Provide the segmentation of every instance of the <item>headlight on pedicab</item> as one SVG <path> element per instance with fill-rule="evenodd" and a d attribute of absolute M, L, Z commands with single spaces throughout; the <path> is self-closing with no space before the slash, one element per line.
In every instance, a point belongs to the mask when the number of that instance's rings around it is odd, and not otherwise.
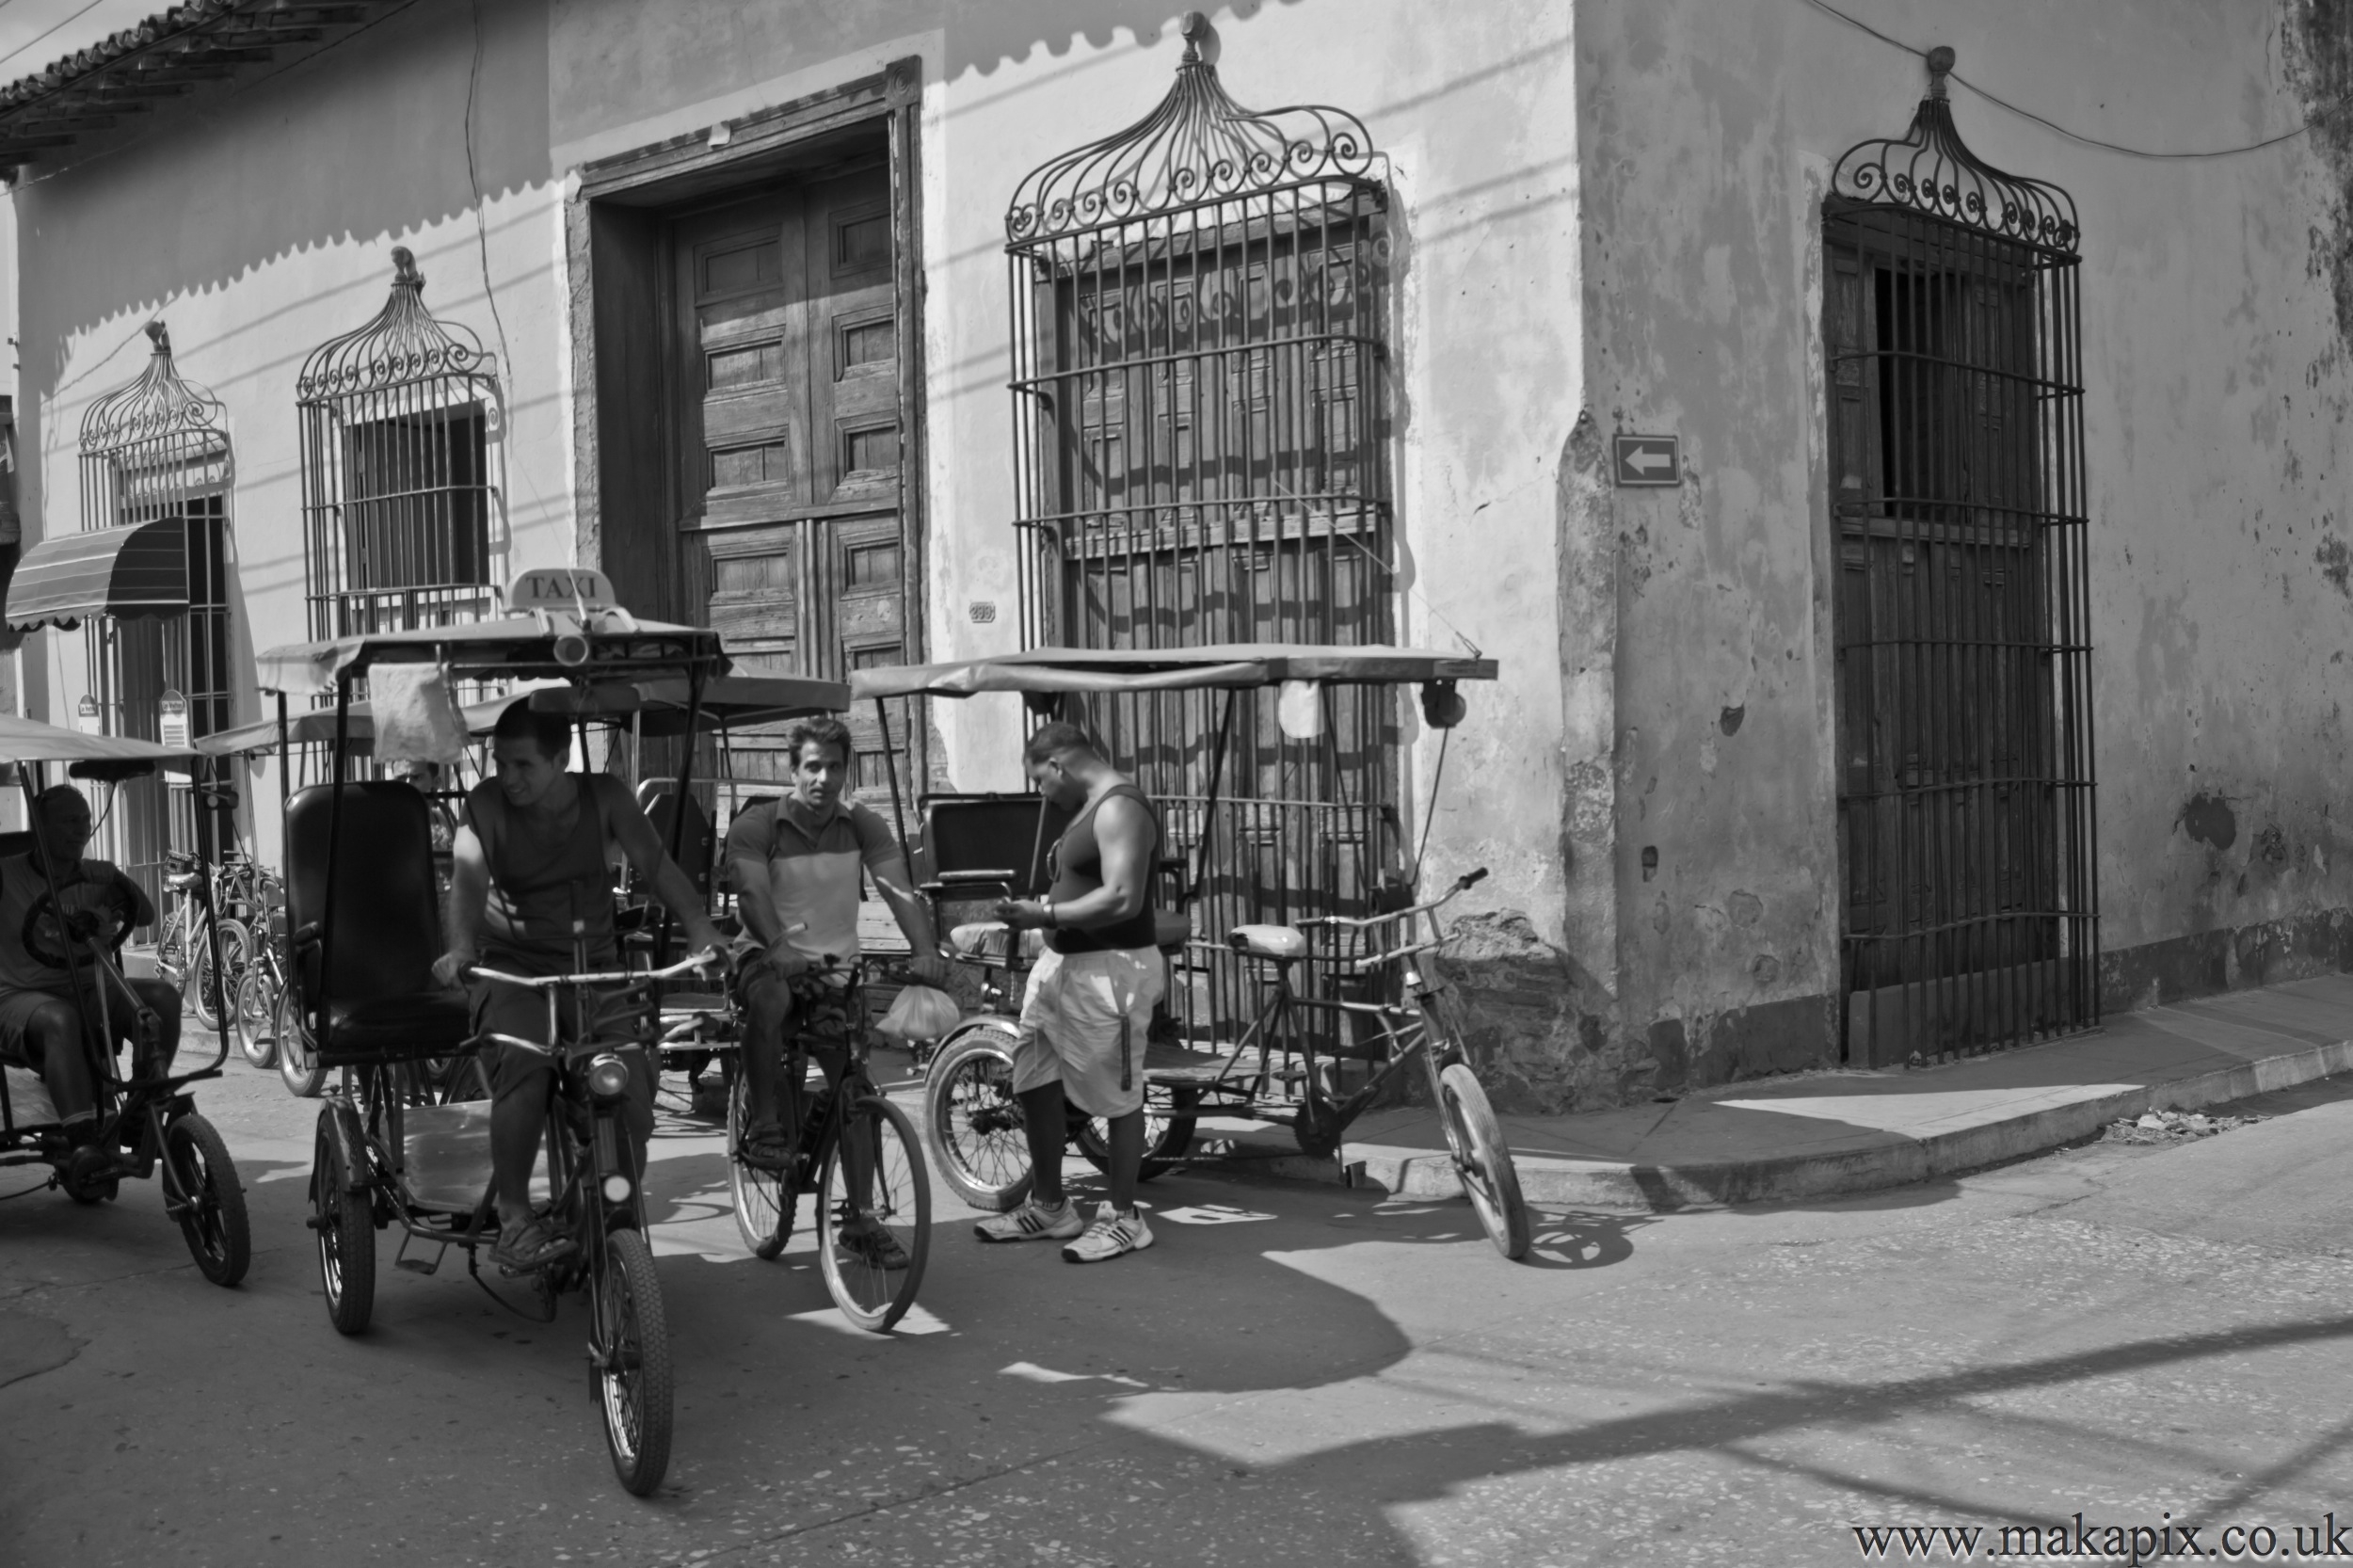
<path fill-rule="evenodd" d="M 586 1080 L 590 1093 L 599 1099 L 612 1099 L 619 1097 L 627 1089 L 630 1076 L 627 1065 L 616 1056 L 606 1054 L 594 1059 L 587 1069 Z"/>
<path fill-rule="evenodd" d="M 632 1193 L 632 1181 L 625 1174 L 614 1173 L 604 1177 L 601 1186 L 602 1196 L 609 1203 L 617 1204 L 627 1201 Z"/>

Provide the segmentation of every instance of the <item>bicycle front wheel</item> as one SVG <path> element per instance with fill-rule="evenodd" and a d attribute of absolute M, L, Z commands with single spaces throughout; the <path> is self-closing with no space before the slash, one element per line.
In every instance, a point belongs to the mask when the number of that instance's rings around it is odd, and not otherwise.
<path fill-rule="evenodd" d="M 912 1120 L 894 1104 L 871 1094 L 855 1102 L 827 1152 L 817 1192 L 820 1269 L 838 1306 L 855 1325 L 875 1332 L 888 1332 L 912 1305 L 922 1278 L 930 1236 L 930 1192 L 926 1168 Z M 862 1181 L 851 1179 L 844 1160 L 866 1166 Z"/>
<path fill-rule="evenodd" d="M 739 1071 L 731 1076 L 727 1111 L 728 1175 L 736 1222 L 746 1246 L 761 1260 L 773 1260 L 780 1254 L 790 1235 L 795 1199 L 788 1189 L 786 1175 L 763 1170 L 745 1161 L 741 1152 L 751 1113 L 748 1076 Z"/>
<path fill-rule="evenodd" d="M 214 972 L 215 953 L 211 935 L 200 921 L 191 925 L 188 973 L 193 995 L 190 1000 L 191 1011 L 205 1030 L 218 1030 L 222 1023 L 215 1002 Z M 221 994 L 224 1000 L 232 996 L 248 967 L 249 935 L 245 925 L 233 920 L 222 920 L 217 923 Z"/>
<path fill-rule="evenodd" d="M 264 966 L 255 965 L 238 983 L 232 1003 L 232 1031 L 241 1054 L 254 1067 L 267 1069 L 275 1064 L 277 1053 L 277 986 Z"/>
<path fill-rule="evenodd" d="M 633 1496 L 647 1496 L 658 1488 L 666 1470 L 672 1439 L 673 1377 L 665 1314 L 649 1248 L 636 1230 L 619 1229 L 606 1240 L 603 1265 L 595 1283 L 597 1334 L 592 1376 L 616 1475 Z"/>
<path fill-rule="evenodd" d="M 303 1020 L 299 1001 L 292 985 L 279 988 L 276 1014 L 276 1040 L 279 1072 L 289 1092 L 299 1097 L 317 1097 L 327 1072 L 317 1063 L 312 1043 Z"/>
<path fill-rule="evenodd" d="M 1464 1187 L 1491 1241 L 1507 1259 L 1518 1260 L 1530 1247 L 1530 1226 L 1512 1157 L 1483 1089 L 1467 1064 L 1458 1062 L 1446 1066 L 1438 1076 L 1438 1091 L 1446 1136 Z"/>
<path fill-rule="evenodd" d="M 981 1022 L 950 1038 L 935 1057 L 925 1078 L 925 1116 L 933 1148 L 942 1162 L 944 1179 L 965 1204 L 996 1213 L 1011 1210 L 1026 1196 L 1032 1182 L 1024 1112 L 1012 1089 L 1015 1032 L 1010 1020 Z"/>

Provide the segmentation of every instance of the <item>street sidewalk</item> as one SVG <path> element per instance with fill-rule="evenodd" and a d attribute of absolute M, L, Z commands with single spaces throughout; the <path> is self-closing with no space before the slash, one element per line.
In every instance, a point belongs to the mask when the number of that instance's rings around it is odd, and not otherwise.
<path fill-rule="evenodd" d="M 2192 1109 L 2287 1087 L 2353 1067 L 2353 975 L 2333 975 L 2111 1016 L 2097 1032 L 1927 1069 L 1833 1071 L 1710 1088 L 1675 1100 L 1584 1114 L 1501 1117 L 1527 1200 L 1539 1206 L 1643 1211 L 1689 1206 L 1819 1198 L 1910 1184 L 2034 1154 L 2088 1137 L 2106 1123 L 2153 1109 Z M 1233 1167 L 1297 1179 L 1337 1182 L 1416 1197 L 1456 1197 L 1461 1192 L 1433 1111 L 1416 1107 L 1364 1115 L 1336 1159 L 1272 1158 Z M 1228 1137 L 1271 1155 L 1287 1131 L 1204 1126 L 1203 1138 Z"/>

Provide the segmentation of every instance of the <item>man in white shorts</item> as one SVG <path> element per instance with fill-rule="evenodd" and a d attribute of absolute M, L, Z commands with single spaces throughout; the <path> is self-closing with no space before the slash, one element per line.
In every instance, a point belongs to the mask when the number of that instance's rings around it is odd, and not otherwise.
<path fill-rule="evenodd" d="M 1025 749 L 1026 769 L 1047 801 L 1077 813 L 1050 853 L 1050 891 L 1043 900 L 1002 902 L 995 912 L 1012 927 L 1043 929 L 1048 948 L 1029 975 L 1015 1055 L 1013 1087 L 1023 1108 L 1033 1175 L 1031 1195 L 1018 1209 L 979 1224 L 976 1233 L 986 1241 L 1063 1240 L 1065 1261 L 1096 1262 L 1149 1247 L 1154 1240 L 1135 1202 L 1144 1138 L 1144 1054 L 1151 1014 L 1164 988 L 1164 969 L 1156 943 L 1149 882 L 1160 833 L 1156 812 L 1144 792 L 1110 766 L 1075 725 L 1056 721 L 1036 731 Z M 1083 1225 L 1061 1188 L 1065 1096 L 1084 1112 L 1110 1122 L 1111 1199 L 1091 1226 Z"/>

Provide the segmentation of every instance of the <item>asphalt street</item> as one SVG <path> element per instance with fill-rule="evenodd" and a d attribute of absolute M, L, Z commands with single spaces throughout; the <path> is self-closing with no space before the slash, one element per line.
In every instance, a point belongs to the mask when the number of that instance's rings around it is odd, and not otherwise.
<path fill-rule="evenodd" d="M 1100 1268 L 1065 1267 L 1050 1247 L 984 1248 L 944 1190 L 921 1308 L 896 1336 L 861 1335 L 834 1314 L 803 1243 L 763 1265 L 737 1243 L 712 1125 L 665 1114 L 649 1187 L 680 1379 L 675 1462 L 661 1496 L 633 1500 L 612 1480 L 589 1396 L 578 1299 L 552 1325 L 525 1321 L 490 1302 L 454 1262 L 432 1279 L 392 1271 L 385 1240 L 373 1329 L 344 1340 L 327 1322 L 302 1217 L 314 1109 L 242 1065 L 199 1096 L 239 1158 L 255 1220 L 255 1263 L 240 1289 L 205 1284 L 147 1183 L 93 1210 L 48 1192 L 0 1204 L 0 1561 L 34 1568 L 124 1563 L 1580 1564 L 1857 1562 L 1857 1525 L 2194 1527 L 2209 1551 L 2229 1525 L 2291 1531 L 2353 1511 L 2353 1089 L 2328 1081 L 2274 1101 L 2275 1119 L 2180 1148 L 2092 1145 L 1969 1177 L 1844 1202 L 1657 1216 L 1544 1215 L 1536 1257 L 1513 1267 L 1487 1247 L 1466 1206 L 1181 1174 L 1152 1185 L 1159 1246 Z"/>

